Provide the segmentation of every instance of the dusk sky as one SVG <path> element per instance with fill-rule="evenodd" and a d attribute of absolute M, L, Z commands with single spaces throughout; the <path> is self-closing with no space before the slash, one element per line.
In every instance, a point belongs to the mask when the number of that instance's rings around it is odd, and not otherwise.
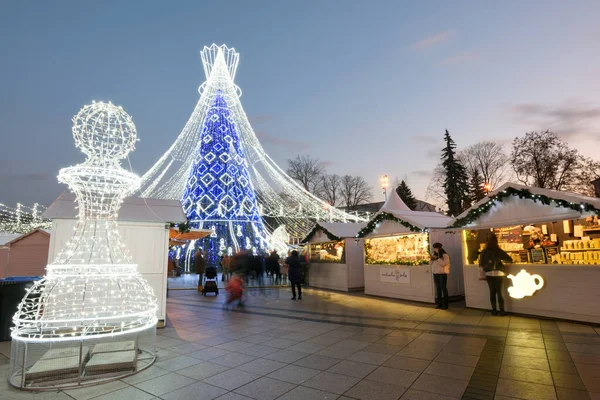
<path fill-rule="evenodd" d="M 75 148 L 71 132 L 71 117 L 92 100 L 113 101 L 133 116 L 141 140 L 131 158 L 134 171 L 141 176 L 174 141 L 188 119 L 199 97 L 197 88 L 205 79 L 199 51 L 212 43 L 229 45 L 241 54 L 236 80 L 243 92 L 241 101 L 267 153 L 285 169 L 289 158 L 306 153 L 325 162 L 330 173 L 361 175 L 376 189 L 373 201 L 384 200 L 377 186 L 380 174 L 406 179 L 418 198 L 423 198 L 433 169 L 439 160 L 444 130 L 448 129 L 460 148 L 485 139 L 506 143 L 530 130 L 554 130 L 586 155 L 600 160 L 600 1 L 455 1 L 451 2 L 357 1 L 235 1 L 213 2 L 191 1 L 0 1 L 0 203 L 49 204 L 66 188 L 55 180 L 59 169 L 83 161 L 83 154 Z"/>

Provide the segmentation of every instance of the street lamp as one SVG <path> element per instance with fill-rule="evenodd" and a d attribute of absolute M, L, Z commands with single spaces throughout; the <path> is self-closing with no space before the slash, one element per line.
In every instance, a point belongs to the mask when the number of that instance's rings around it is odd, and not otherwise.
<path fill-rule="evenodd" d="M 386 175 L 382 175 L 380 179 L 381 183 L 381 187 L 383 192 L 385 201 L 387 201 L 387 196 L 388 180 L 388 176 Z"/>
<path fill-rule="evenodd" d="M 491 184 L 488 182 L 486 182 L 483 187 L 486 195 L 488 195 L 490 193 L 491 189 Z"/>

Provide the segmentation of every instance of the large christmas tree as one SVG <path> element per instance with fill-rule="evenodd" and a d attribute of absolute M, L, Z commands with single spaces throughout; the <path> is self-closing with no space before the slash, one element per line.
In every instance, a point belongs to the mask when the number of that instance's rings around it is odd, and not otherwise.
<path fill-rule="evenodd" d="M 251 181 L 247 163 L 233 118 L 222 92 L 217 91 L 214 102 L 209 110 L 203 123 L 199 143 L 182 198 L 182 204 L 191 227 L 209 229 L 214 232 L 208 237 L 199 241 L 198 245 L 202 248 L 208 265 L 218 266 L 220 256 L 226 253 L 232 254 L 243 249 L 254 253 L 267 249 L 267 234 L 257 205 L 256 194 Z"/>

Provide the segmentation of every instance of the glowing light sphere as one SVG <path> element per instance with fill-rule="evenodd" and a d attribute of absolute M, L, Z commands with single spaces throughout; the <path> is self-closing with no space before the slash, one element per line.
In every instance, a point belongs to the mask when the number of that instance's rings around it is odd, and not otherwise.
<path fill-rule="evenodd" d="M 19 364 L 20 357 L 26 360 L 34 344 L 46 349 L 63 343 L 76 351 L 86 348 L 95 349 L 100 344 L 109 341 L 115 346 L 121 346 L 135 352 L 135 361 L 143 352 L 138 335 L 148 332 L 150 340 L 145 342 L 148 346 L 149 366 L 154 359 L 154 339 L 158 307 L 153 291 L 132 262 L 120 238 L 117 222 L 118 212 L 123 199 L 139 187 L 140 178 L 120 166 L 119 162 L 133 150 L 137 138 L 135 126 L 131 118 L 122 108 L 109 103 L 96 102 L 86 106 L 74 117 L 73 134 L 76 146 L 88 157 L 83 163 L 60 170 L 57 180 L 68 185 L 75 194 L 79 212 L 77 224 L 72 237 L 52 263 L 47 266 L 47 275 L 28 290 L 13 319 L 15 327 L 12 332 L 14 361 L 20 367 L 12 377 L 19 375 L 19 381 L 11 380 L 11 384 L 22 387 L 26 386 L 40 360 L 32 360 Z M 90 374 L 87 368 L 94 358 L 93 352 L 90 361 L 80 353 L 80 370 L 84 376 Z M 80 377 L 76 386 L 83 385 Z M 133 366 L 134 370 L 141 370 L 140 366 Z M 94 371 L 99 370 L 97 360 Z"/>

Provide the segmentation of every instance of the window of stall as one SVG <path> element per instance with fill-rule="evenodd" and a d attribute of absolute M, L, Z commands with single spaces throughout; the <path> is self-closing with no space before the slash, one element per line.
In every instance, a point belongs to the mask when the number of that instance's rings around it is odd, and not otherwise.
<path fill-rule="evenodd" d="M 409 235 L 403 235 L 366 239 L 365 242 L 365 264 L 414 265 L 419 265 L 428 264 L 430 260 L 428 234 L 411 234 Z"/>
<path fill-rule="evenodd" d="M 345 254 L 344 241 L 338 241 L 336 242 L 314 243 L 310 243 L 310 262 L 317 263 L 338 263 L 345 264 Z"/>
<path fill-rule="evenodd" d="M 559 221 L 537 224 L 522 225 L 489 229 L 464 231 L 464 239 L 468 264 L 478 264 L 480 252 L 484 249 L 488 233 L 493 232 L 497 235 L 500 247 L 511 256 L 514 264 L 565 264 L 576 265 L 583 264 L 600 265 L 600 224 L 597 216 L 582 219 Z"/>

